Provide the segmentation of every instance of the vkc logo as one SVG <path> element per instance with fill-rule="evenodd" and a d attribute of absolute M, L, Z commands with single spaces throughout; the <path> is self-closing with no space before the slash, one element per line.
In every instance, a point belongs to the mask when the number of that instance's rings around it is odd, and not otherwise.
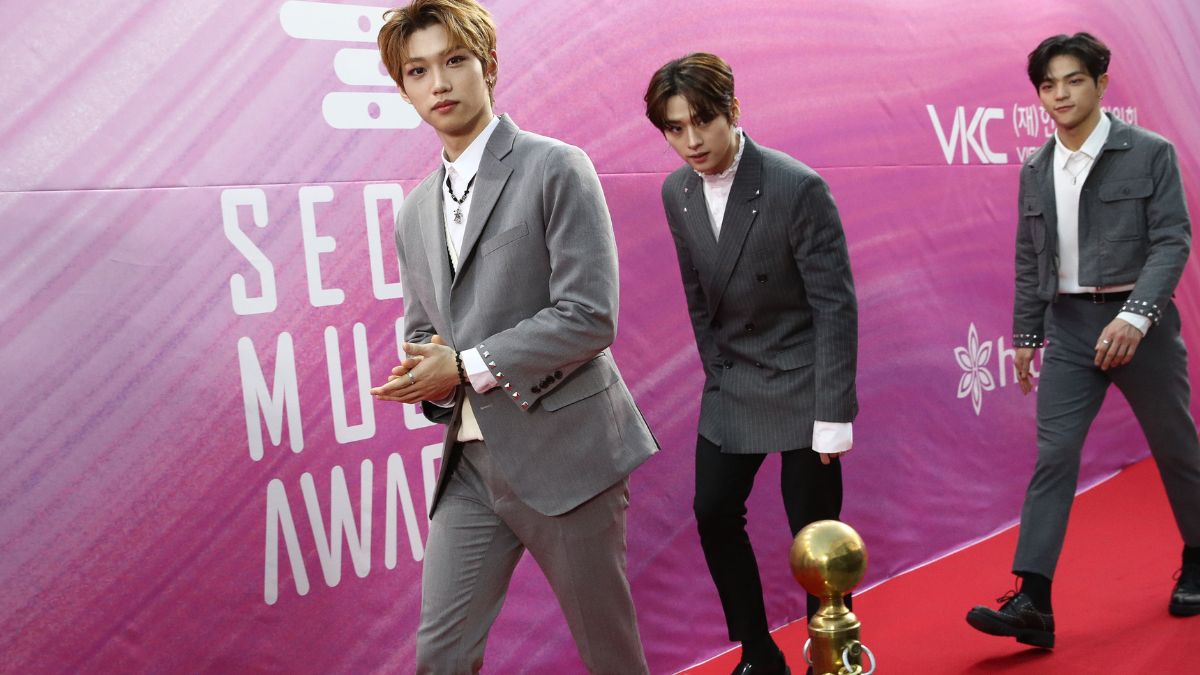
<path fill-rule="evenodd" d="M 952 116 L 950 133 L 948 139 L 943 125 L 940 120 L 934 106 L 930 104 L 926 106 L 934 129 L 948 164 L 953 164 L 956 146 L 961 150 L 961 163 L 965 164 L 969 163 L 968 146 L 980 162 L 986 164 L 992 163 L 1000 164 L 1009 162 L 1007 153 L 998 153 L 990 149 L 987 136 L 987 126 L 992 120 L 1004 120 L 1004 110 L 1000 108 L 977 108 L 968 125 L 966 118 L 965 108 L 961 106 L 956 107 Z"/>
<path fill-rule="evenodd" d="M 390 77 L 383 71 L 375 43 L 386 7 L 337 4 L 291 0 L 280 6 L 279 16 L 282 27 L 289 36 L 300 39 L 370 43 L 371 48 L 343 48 L 336 52 L 333 63 L 335 73 L 342 83 L 353 86 L 387 87 L 387 91 L 336 91 L 326 94 L 322 102 L 322 113 L 328 125 L 340 129 L 400 129 L 415 128 L 421 121 L 414 108 L 403 100 Z"/>

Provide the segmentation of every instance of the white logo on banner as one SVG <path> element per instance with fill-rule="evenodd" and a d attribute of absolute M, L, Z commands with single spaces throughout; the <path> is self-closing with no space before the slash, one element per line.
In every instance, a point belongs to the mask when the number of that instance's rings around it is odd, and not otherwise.
<path fill-rule="evenodd" d="M 1009 162 L 1009 153 L 991 150 L 988 137 L 989 123 L 1005 119 L 1005 109 L 998 107 L 976 107 L 968 120 L 967 106 L 958 106 L 941 117 L 933 104 L 926 104 L 926 109 L 947 164 L 954 164 L 957 157 L 960 164 L 970 164 L 973 156 L 976 162 L 984 164 L 1001 164 Z M 1039 149 L 1044 142 L 1054 134 L 1056 127 L 1049 113 L 1037 103 L 1022 105 L 1014 104 L 1012 110 L 1012 124 L 1016 140 L 1015 154 L 1018 162 L 1023 162 Z M 1101 106 L 1103 111 L 1128 124 L 1137 125 L 1139 111 L 1133 106 Z"/>
<path fill-rule="evenodd" d="M 996 390 L 1017 383 L 1015 363 L 1016 357 L 1016 348 L 1007 347 L 1003 335 L 993 340 L 980 341 L 975 323 L 969 325 L 966 347 L 961 346 L 954 348 L 955 360 L 962 371 L 957 390 L 957 398 L 961 399 L 970 397 L 973 409 L 977 417 L 981 412 L 984 392 Z M 1042 350 L 1038 348 L 1030 365 L 1030 376 L 1036 381 L 1039 375 Z M 994 378 L 989 364 L 994 350 L 997 355 Z"/>
<path fill-rule="evenodd" d="M 377 35 L 383 23 L 382 14 L 389 8 L 384 6 L 348 5 L 292 0 L 280 6 L 279 16 L 284 32 L 297 39 L 367 43 L 369 48 L 342 48 L 335 53 L 333 61 L 334 72 L 342 83 L 355 87 L 386 87 L 389 91 L 336 91 L 326 94 L 322 102 L 322 112 L 327 124 L 338 129 L 409 129 L 418 126 L 421 120 L 414 108 L 406 102 L 396 90 L 394 82 L 382 67 L 376 44 Z"/>
<path fill-rule="evenodd" d="M 969 326 L 967 347 L 955 347 L 954 352 L 957 363 L 964 372 L 959 381 L 957 397 L 961 399 L 969 395 L 976 415 L 980 413 L 982 405 L 982 395 L 984 391 L 992 391 L 995 387 L 995 381 L 987 367 L 992 351 L 993 345 L 991 340 L 980 344 L 974 322 Z"/>

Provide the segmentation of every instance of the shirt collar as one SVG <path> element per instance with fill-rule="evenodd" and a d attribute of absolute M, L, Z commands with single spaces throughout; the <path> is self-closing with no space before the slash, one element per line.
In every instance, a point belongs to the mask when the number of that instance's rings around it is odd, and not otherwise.
<path fill-rule="evenodd" d="M 1065 168 L 1067 162 L 1073 155 L 1080 153 L 1093 160 L 1097 157 L 1107 140 L 1111 127 L 1111 122 L 1106 114 L 1102 113 L 1100 121 L 1078 151 L 1070 151 L 1062 142 L 1057 131 L 1055 132 L 1056 148 L 1056 154 L 1059 161 L 1058 164 L 1061 168 Z"/>
<path fill-rule="evenodd" d="M 451 162 L 446 159 L 445 149 L 441 154 L 444 166 L 448 175 L 466 178 L 475 175 L 479 168 L 484 150 L 490 137 L 498 125 L 500 120 L 498 116 L 494 116 L 485 128 L 471 143 L 455 161 Z"/>
<path fill-rule="evenodd" d="M 727 169 L 718 174 L 707 174 L 697 171 L 695 172 L 704 180 L 710 182 L 720 182 L 730 180 L 733 178 L 739 165 L 745 146 L 745 140 L 743 132 L 740 127 L 736 127 L 735 130 L 737 134 L 738 149 L 733 161 Z"/>

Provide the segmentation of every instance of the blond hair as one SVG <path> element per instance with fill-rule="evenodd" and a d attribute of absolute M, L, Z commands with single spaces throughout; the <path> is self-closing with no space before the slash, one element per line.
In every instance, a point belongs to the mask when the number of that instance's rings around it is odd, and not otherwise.
<path fill-rule="evenodd" d="M 496 48 L 496 28 L 489 12 L 475 0 L 414 0 L 409 5 L 388 10 L 384 15 L 385 22 L 377 36 L 381 59 L 390 75 L 403 92 L 403 65 L 408 57 L 407 44 L 414 32 L 435 25 L 440 25 L 446 30 L 452 45 L 465 48 L 481 62 L 485 74 L 496 67 L 491 54 Z M 486 79 L 490 96 L 494 105 L 495 70 Z"/>

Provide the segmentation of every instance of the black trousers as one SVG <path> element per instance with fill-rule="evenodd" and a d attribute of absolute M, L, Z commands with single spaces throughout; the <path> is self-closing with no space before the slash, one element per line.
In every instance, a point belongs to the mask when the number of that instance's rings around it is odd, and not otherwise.
<path fill-rule="evenodd" d="M 719 595 L 731 640 L 742 642 L 769 635 L 758 566 L 746 529 L 746 500 L 751 492 L 756 474 L 766 454 L 723 454 L 718 446 L 700 435 L 697 442 L 696 459 L 696 488 L 693 506 L 705 559 Z M 834 458 L 829 465 L 822 464 L 818 453 L 806 448 L 782 452 L 781 491 L 792 538 L 806 525 L 817 520 L 839 518 L 843 493 L 840 461 Z M 818 598 L 808 595 L 807 615 L 811 618 L 819 607 Z"/>

